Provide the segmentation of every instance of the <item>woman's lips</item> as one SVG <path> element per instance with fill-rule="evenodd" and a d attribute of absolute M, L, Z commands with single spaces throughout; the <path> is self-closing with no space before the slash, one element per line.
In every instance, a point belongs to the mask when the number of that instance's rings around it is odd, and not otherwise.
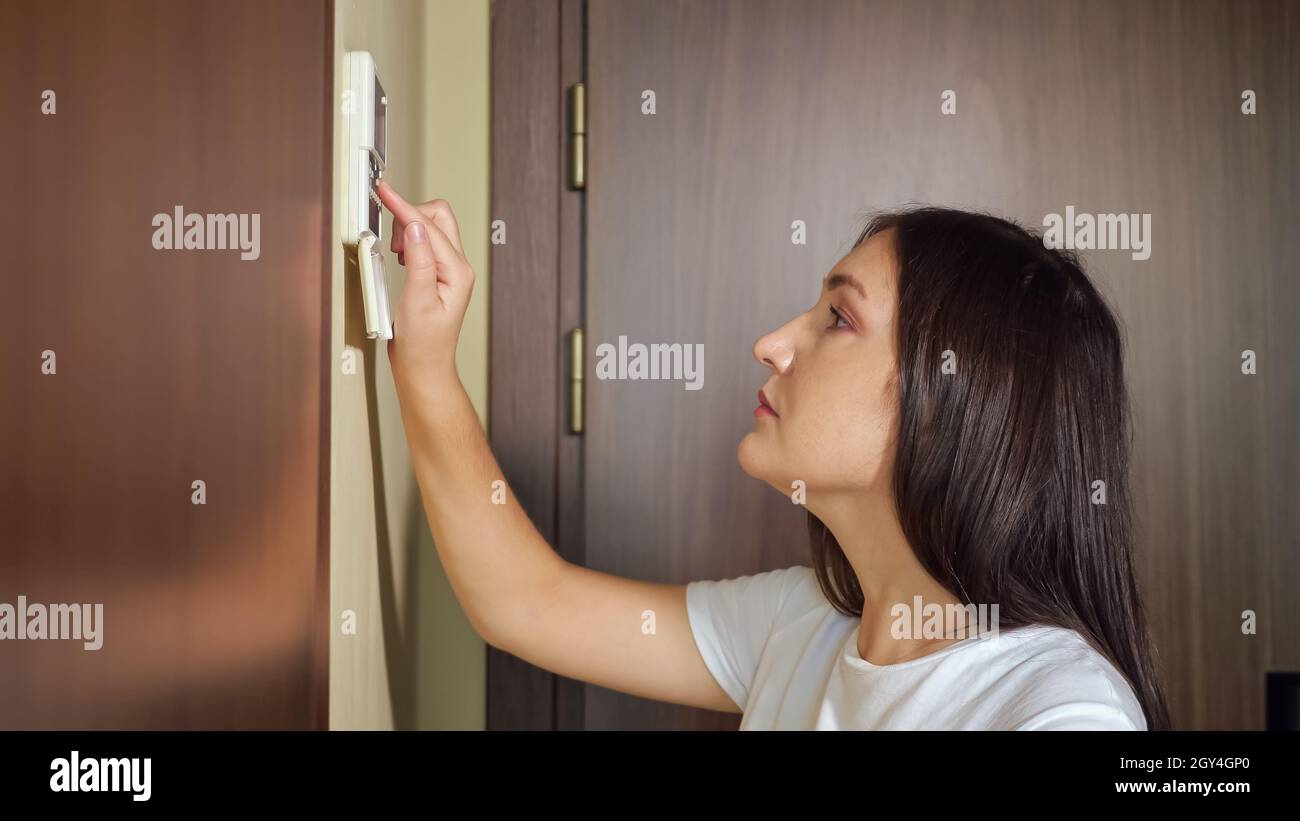
<path fill-rule="evenodd" d="M 755 417 L 770 416 L 774 418 L 779 418 L 778 414 L 773 409 L 768 402 L 762 390 L 758 392 L 759 405 L 755 408 L 754 413 Z"/>

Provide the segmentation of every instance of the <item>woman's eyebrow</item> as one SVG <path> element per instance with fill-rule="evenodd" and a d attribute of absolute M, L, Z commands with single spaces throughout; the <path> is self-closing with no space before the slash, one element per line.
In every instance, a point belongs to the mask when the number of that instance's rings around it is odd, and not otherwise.
<path fill-rule="evenodd" d="M 862 298 L 866 299 L 865 290 L 859 281 L 851 275 L 843 272 L 833 272 L 824 280 L 824 288 L 828 291 L 833 290 L 843 285 L 847 285 L 855 289 Z"/>

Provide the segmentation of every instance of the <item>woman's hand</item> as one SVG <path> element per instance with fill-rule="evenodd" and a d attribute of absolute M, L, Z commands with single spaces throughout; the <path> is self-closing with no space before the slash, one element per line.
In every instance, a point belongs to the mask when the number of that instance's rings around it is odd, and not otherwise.
<path fill-rule="evenodd" d="M 381 200 L 394 216 L 391 247 L 407 270 L 407 276 L 393 315 L 394 337 L 388 344 L 388 353 L 399 395 L 436 393 L 445 387 L 460 385 L 455 362 L 456 345 L 472 291 L 475 274 L 464 255 L 456 219 L 448 202 L 440 199 L 415 206 L 408 203 L 385 182 L 380 182 L 378 192 Z"/>

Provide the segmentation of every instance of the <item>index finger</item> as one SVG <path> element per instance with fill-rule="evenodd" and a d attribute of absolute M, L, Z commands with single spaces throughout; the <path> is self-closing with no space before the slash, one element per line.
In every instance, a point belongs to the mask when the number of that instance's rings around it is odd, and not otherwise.
<path fill-rule="evenodd" d="M 413 221 L 421 222 L 427 225 L 431 222 L 420 210 L 406 201 L 385 181 L 380 181 L 377 187 L 377 192 L 384 205 L 393 214 L 394 218 L 404 225 Z"/>
<path fill-rule="evenodd" d="M 392 251 L 400 253 L 403 249 L 402 233 L 406 224 L 415 220 L 423 222 L 427 225 L 436 225 L 446 235 L 457 252 L 463 257 L 464 253 L 460 240 L 458 227 L 454 216 L 445 200 L 438 200 L 420 205 L 413 205 L 400 196 L 386 181 L 380 181 L 377 191 L 381 200 L 394 216 L 395 226 L 392 242 Z"/>

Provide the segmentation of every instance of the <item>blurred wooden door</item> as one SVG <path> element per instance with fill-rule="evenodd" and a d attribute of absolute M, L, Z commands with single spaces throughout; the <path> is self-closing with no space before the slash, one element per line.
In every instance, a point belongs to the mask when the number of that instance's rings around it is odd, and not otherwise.
<path fill-rule="evenodd" d="M 328 716 L 328 328 L 330 5 L 315 3 L 209 0 L 120 4 L 0 0 L 0 140 L 4 154 L 1 219 L 11 229 L 0 291 L 5 343 L 0 349 L 0 603 L 102 603 L 104 644 L 96 651 L 72 641 L 0 641 L 0 729 L 326 729 Z M 243 260 L 240 250 L 155 250 L 153 217 L 183 212 L 259 215 L 259 249 Z M 45 350 L 53 353 L 54 373 L 43 372 Z M 197 481 L 203 482 L 204 504 L 193 504 Z"/>

